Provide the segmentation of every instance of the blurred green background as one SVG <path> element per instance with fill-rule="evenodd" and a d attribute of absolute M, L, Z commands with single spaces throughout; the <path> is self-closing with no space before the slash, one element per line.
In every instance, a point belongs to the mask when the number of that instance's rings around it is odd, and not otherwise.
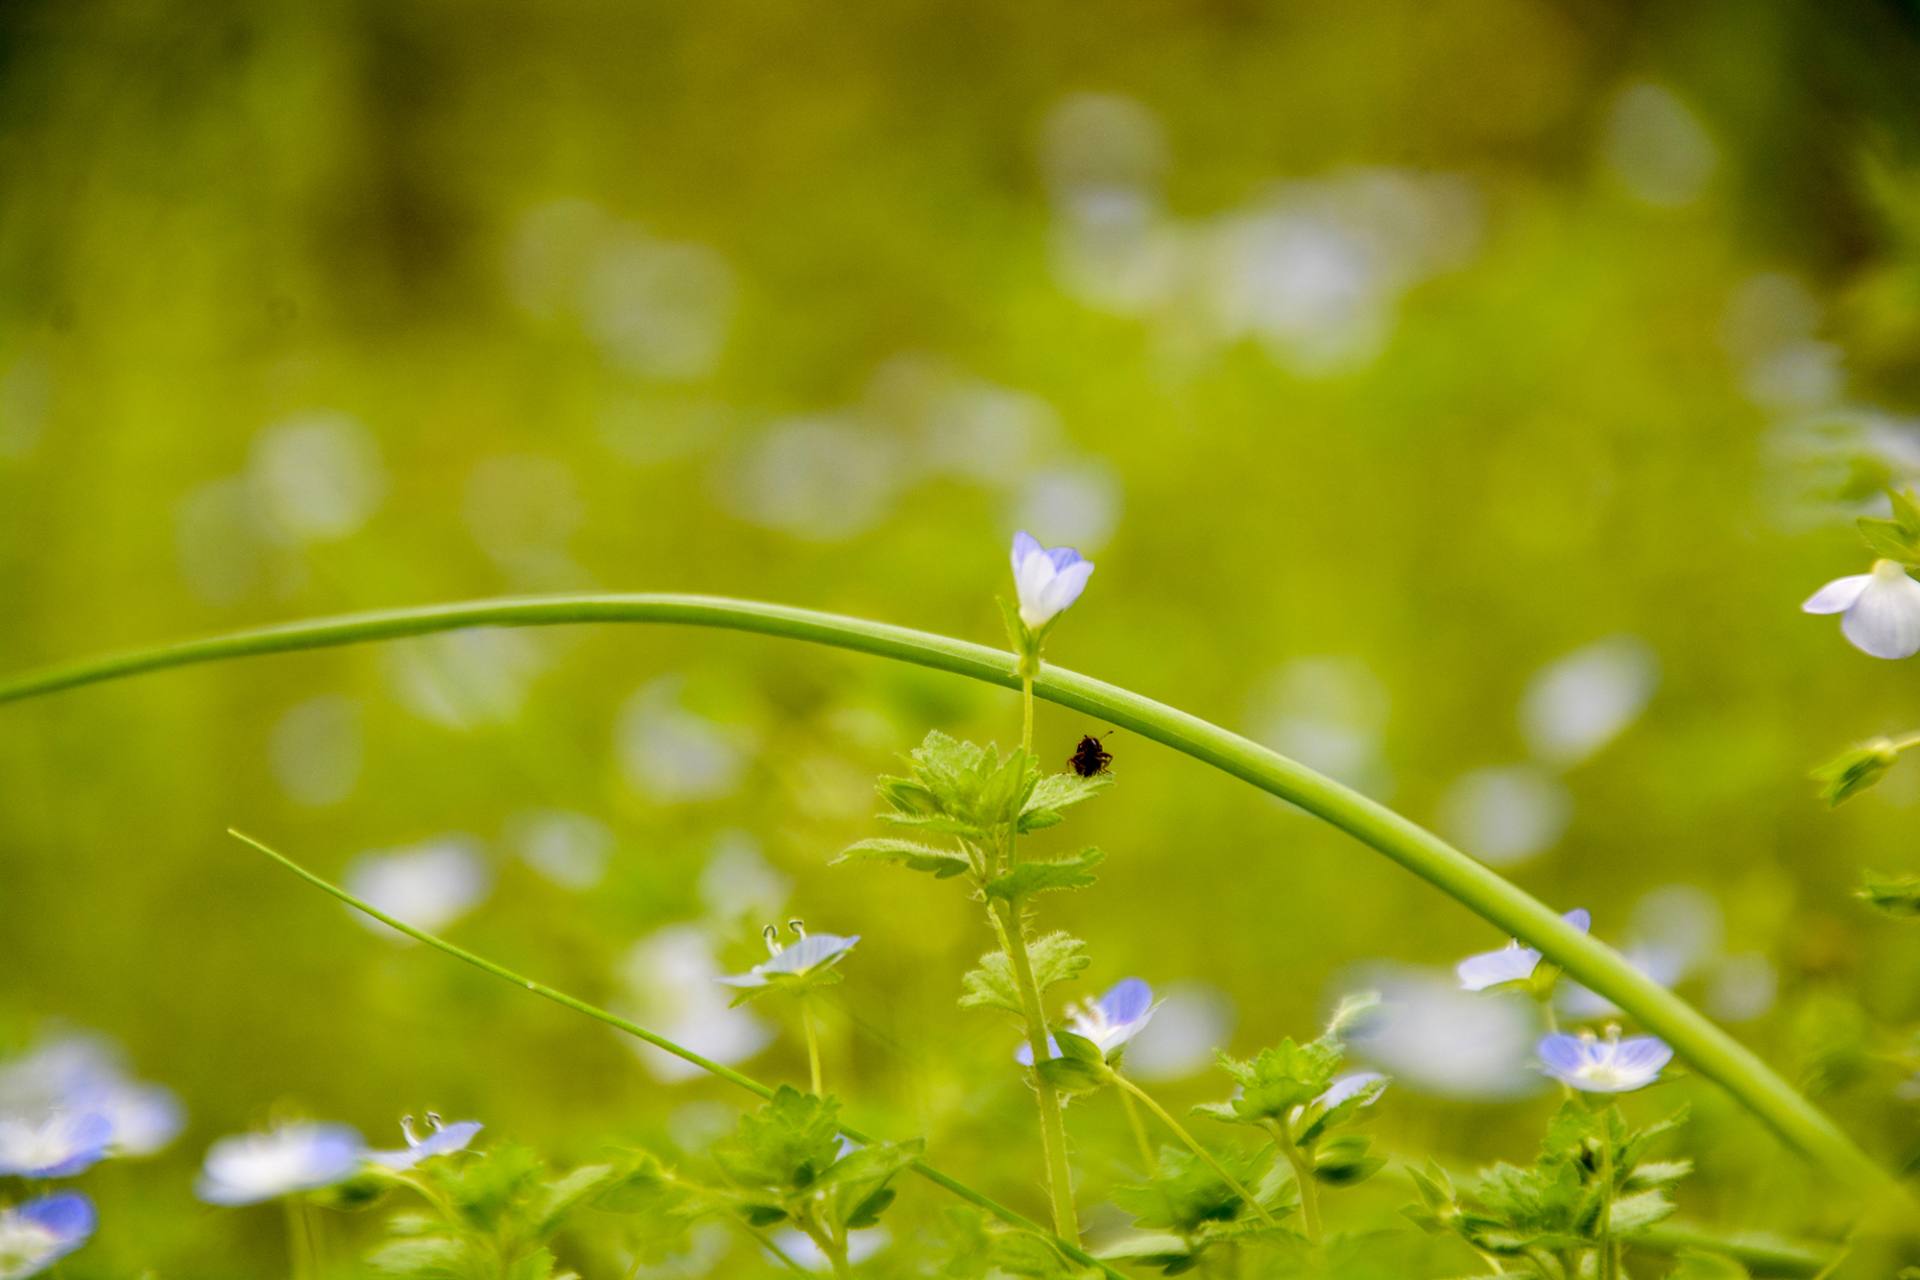
<path fill-rule="evenodd" d="M 1525 0 L 1032 4 L 7 3 L 0 17 L 0 662 L 8 670 L 191 633 L 375 606 L 552 590 L 690 590 L 781 600 L 996 642 L 1012 531 L 1080 546 L 1100 567 L 1049 656 L 1230 725 L 1368 789 L 1649 957 L 1896 1164 L 1920 1154 L 1898 1067 L 1857 1053 L 1920 1016 L 1920 943 L 1849 900 L 1861 865 L 1913 872 L 1914 772 L 1831 814 L 1805 772 L 1849 740 L 1920 725 L 1912 668 L 1866 658 L 1796 606 L 1821 581 L 1867 567 L 1851 519 L 1919 469 L 1920 14 L 1908 3 L 1622 5 Z M 293 1110 L 349 1121 L 389 1145 L 398 1115 L 432 1105 L 571 1161 L 616 1144 L 696 1144 L 740 1104 L 722 1085 L 664 1077 L 602 1029 L 358 924 L 222 834 L 237 825 L 332 874 L 373 876 L 481 952 L 790 1080 L 805 1067 L 779 1008 L 723 1017 L 709 979 L 753 962 L 769 920 L 865 935 L 828 1023 L 828 1080 L 884 1129 L 924 1133 L 944 1165 L 1037 1212 L 1036 1143 L 1005 1024 L 954 1009 L 958 976 L 990 938 L 948 886 L 826 860 L 872 830 L 870 781 L 929 728 L 1011 739 L 1017 701 L 954 679 L 742 636 L 612 628 L 468 635 L 182 671 L 0 710 L 0 1038 L 93 1028 L 183 1097 L 190 1127 L 165 1156 L 88 1175 L 104 1227 L 68 1275 L 257 1276 L 284 1256 L 277 1215 L 196 1206 L 190 1176 L 208 1140 Z M 1205 1052 L 1311 1031 L 1337 993 L 1372 980 L 1418 1011 L 1376 1050 L 1404 1078 L 1377 1122 L 1385 1146 L 1459 1164 L 1528 1155 L 1551 1103 L 1510 1060 L 1519 1011 L 1442 999 L 1447 964 L 1500 938 L 1363 848 L 1182 757 L 1113 735 L 1121 785 L 1073 830 L 1111 855 L 1098 890 L 1047 910 L 1093 946 L 1088 995 L 1131 972 L 1179 994 L 1144 1065 L 1180 1107 L 1225 1091 Z M 1688 1083 L 1703 1174 L 1681 1194 L 1691 1217 L 1819 1232 L 1846 1210 L 1713 1090 Z M 1070 1114 L 1089 1206 L 1128 1160 L 1110 1099 Z M 1387 1221 L 1406 1191 L 1390 1172 L 1344 1211 Z M 1043 706 L 1043 754 L 1105 727 Z M 683 1271 L 760 1267 L 729 1244 Z M 916 1188 L 895 1233 L 938 1206 Z"/>

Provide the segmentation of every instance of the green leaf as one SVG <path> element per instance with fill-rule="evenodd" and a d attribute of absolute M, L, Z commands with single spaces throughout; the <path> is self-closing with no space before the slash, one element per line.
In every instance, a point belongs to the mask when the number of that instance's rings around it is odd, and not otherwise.
<path fill-rule="evenodd" d="M 1144 1184 L 1116 1186 L 1110 1194 L 1114 1203 L 1134 1217 L 1136 1227 L 1146 1230 L 1169 1230 L 1188 1238 L 1207 1224 L 1224 1223 L 1257 1216 L 1243 1198 L 1205 1162 L 1187 1150 L 1162 1147 L 1152 1179 Z M 1257 1166 L 1245 1156 L 1226 1151 L 1217 1157 L 1244 1187 L 1257 1182 Z M 1268 1204 L 1269 1212 L 1277 1212 L 1279 1205 Z"/>
<path fill-rule="evenodd" d="M 980 966 L 963 976 L 963 993 L 959 1002 L 962 1008 L 990 1007 L 1004 1009 L 1017 1015 L 1025 1014 L 1009 960 L 1004 952 L 993 952 L 982 957 Z M 1055 932 L 1030 941 L 1028 947 L 1036 983 L 1042 996 L 1053 985 L 1076 977 L 1091 964 L 1083 942 L 1063 932 Z"/>
<path fill-rule="evenodd" d="M 598 1194 L 620 1180 L 620 1171 L 613 1165 L 602 1164 L 581 1167 L 545 1185 L 536 1215 L 542 1235 L 555 1231 L 567 1214 L 582 1201 Z"/>
<path fill-rule="evenodd" d="M 467 1250 L 462 1240 L 442 1235 L 393 1240 L 377 1246 L 367 1253 L 365 1260 L 374 1270 L 393 1275 L 436 1279 L 463 1276 Z"/>
<path fill-rule="evenodd" d="M 549 1250 L 541 1248 L 519 1258 L 503 1271 L 503 1280 L 548 1280 L 552 1276 L 556 1260 Z"/>
<path fill-rule="evenodd" d="M 1079 1061 L 1096 1064 L 1104 1063 L 1104 1055 L 1099 1046 L 1087 1038 L 1062 1028 L 1055 1028 L 1051 1035 L 1061 1052 L 1060 1056 Z"/>
<path fill-rule="evenodd" d="M 991 1260 L 997 1269 L 1021 1280 L 1081 1280 L 1095 1273 L 1063 1257 L 1046 1241 L 1035 1235 L 1011 1232 L 994 1234 L 990 1248 Z"/>
<path fill-rule="evenodd" d="M 1037 893 L 1088 887 L 1096 881 L 1091 869 L 1104 861 L 1105 854 L 1097 848 L 1086 848 L 1076 854 L 1053 860 L 1025 861 L 987 883 L 986 891 L 989 896 L 1003 898 L 1016 904 Z"/>
<path fill-rule="evenodd" d="M 1040 1061 L 1036 1068 L 1043 1078 L 1060 1091 L 1077 1094 L 1096 1091 L 1106 1083 L 1108 1074 L 1103 1065 L 1072 1058 L 1060 1057 Z"/>
<path fill-rule="evenodd" d="M 1675 1213 L 1674 1203 L 1660 1190 L 1649 1190 L 1618 1198 L 1613 1202 L 1609 1219 L 1614 1234 L 1628 1235 L 1652 1225 Z"/>
<path fill-rule="evenodd" d="M 1667 1280 L 1749 1280 L 1751 1273 L 1736 1259 L 1720 1254 L 1690 1249 L 1681 1252 L 1677 1258 L 1677 1265 L 1668 1274 Z"/>
<path fill-rule="evenodd" d="M 971 872 L 973 864 L 966 854 L 956 849 L 944 848 L 899 838 L 872 838 L 859 841 L 847 847 L 832 859 L 835 864 L 854 860 L 895 862 L 912 870 L 931 873 L 938 879 L 949 878 Z"/>
<path fill-rule="evenodd" d="M 1863 884 L 1855 895 L 1878 910 L 1895 917 L 1908 918 L 1920 916 L 1920 876 L 1889 876 L 1869 870 L 1863 874 Z"/>
<path fill-rule="evenodd" d="M 1019 815 L 1019 831 L 1023 833 L 1039 830 L 1056 825 L 1064 820 L 1061 811 L 1092 798 L 1112 785 L 1115 779 L 1109 772 L 1086 777 L 1070 772 L 1043 774 L 1035 785 Z"/>
<path fill-rule="evenodd" d="M 1313 1171 L 1317 1180 L 1330 1185 L 1341 1186 L 1353 1185 L 1371 1176 L 1385 1165 L 1385 1159 L 1369 1153 L 1369 1139 L 1357 1134 L 1349 1134 L 1336 1137 L 1322 1144 L 1313 1155 Z"/>
<path fill-rule="evenodd" d="M 1323 1037 L 1301 1046 L 1290 1038 L 1244 1062 L 1221 1054 L 1219 1062 L 1240 1088 L 1226 1103 L 1210 1105 L 1204 1112 L 1214 1118 L 1259 1126 L 1270 1120 L 1285 1121 L 1294 1107 L 1307 1103 L 1327 1089 L 1345 1056 L 1338 1039 Z"/>
<path fill-rule="evenodd" d="M 1894 524 L 1915 543 L 1920 543 L 1920 503 L 1911 491 L 1902 491 L 1889 489 L 1888 493 Z"/>
<path fill-rule="evenodd" d="M 1891 740 L 1884 737 L 1850 747 L 1812 771 L 1811 777 L 1821 784 L 1819 794 L 1832 807 L 1877 784 L 1898 758 L 1898 752 Z"/>
<path fill-rule="evenodd" d="M 713 1156 L 730 1178 L 744 1187 L 770 1189 L 782 1195 L 808 1189 L 839 1160 L 838 1102 L 782 1086 L 771 1101 L 754 1113 L 743 1117 L 735 1134 L 715 1146 Z"/>
<path fill-rule="evenodd" d="M 1870 517 L 1859 517 L 1856 522 L 1857 529 L 1868 546 L 1876 555 L 1905 563 L 1920 561 L 1920 537 L 1910 534 L 1896 521 Z"/>
<path fill-rule="evenodd" d="M 1037 782 L 1038 770 L 1030 754 L 1017 750 L 1002 756 L 997 746 L 973 744 L 934 730 L 910 755 L 908 777 L 882 777 L 877 789 L 892 811 L 881 817 L 892 823 L 979 840 L 1015 824 Z"/>
<path fill-rule="evenodd" d="M 1667 1161 L 1643 1162 L 1634 1167 L 1623 1182 L 1625 1186 L 1636 1189 L 1665 1187 L 1680 1181 L 1692 1173 L 1694 1166 L 1692 1159 L 1683 1159 Z"/>

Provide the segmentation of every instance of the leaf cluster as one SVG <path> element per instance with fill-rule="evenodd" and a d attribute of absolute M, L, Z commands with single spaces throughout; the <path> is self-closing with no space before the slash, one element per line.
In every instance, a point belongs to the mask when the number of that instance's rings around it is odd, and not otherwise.
<path fill-rule="evenodd" d="M 1208 1164 L 1186 1149 L 1161 1147 L 1152 1176 L 1144 1183 L 1118 1186 L 1110 1193 L 1115 1204 L 1132 1216 L 1139 1231 L 1103 1254 L 1110 1260 L 1130 1260 L 1154 1266 L 1172 1276 L 1198 1265 L 1207 1249 L 1222 1244 L 1247 1242 L 1260 1238 L 1296 1238 L 1295 1233 L 1281 1221 L 1298 1206 L 1291 1183 L 1277 1174 L 1269 1152 L 1256 1157 L 1229 1154 L 1218 1157 L 1241 1184 L 1250 1188 L 1266 1213 L 1264 1217 Z"/>
<path fill-rule="evenodd" d="M 843 1239 L 845 1231 L 872 1226 L 896 1196 L 890 1182 L 922 1153 L 920 1142 L 851 1145 L 840 1138 L 838 1101 L 781 1087 L 768 1104 L 743 1118 L 735 1134 L 714 1147 L 713 1158 L 734 1186 L 733 1205 L 753 1226 L 765 1226 L 789 1220 Z"/>
<path fill-rule="evenodd" d="M 1597 1111 L 1576 1099 L 1567 1101 L 1552 1120 L 1536 1162 L 1525 1167 L 1502 1163 L 1482 1171 L 1465 1194 L 1458 1192 L 1449 1176 L 1436 1164 L 1410 1170 L 1421 1202 L 1405 1211 L 1414 1222 L 1435 1233 L 1453 1232 L 1484 1253 L 1536 1262 L 1544 1255 L 1563 1261 L 1599 1247 L 1603 1238 L 1628 1239 L 1675 1211 L 1667 1189 L 1692 1172 L 1691 1160 L 1648 1160 L 1649 1145 L 1684 1122 L 1684 1112 L 1636 1130 L 1613 1105 Z"/>

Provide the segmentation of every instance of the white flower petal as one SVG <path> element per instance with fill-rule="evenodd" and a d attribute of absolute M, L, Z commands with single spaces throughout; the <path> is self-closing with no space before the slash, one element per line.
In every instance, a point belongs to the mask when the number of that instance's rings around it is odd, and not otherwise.
<path fill-rule="evenodd" d="M 1843 634 L 1859 649 L 1873 656 L 1886 659 L 1902 659 L 1920 652 L 1920 586 L 1901 569 L 1892 574 L 1876 571 L 1871 582 L 1845 613 L 1842 620 Z"/>
<path fill-rule="evenodd" d="M 1802 604 L 1803 611 L 1812 614 L 1829 614 L 1843 612 L 1852 606 L 1873 580 L 1873 574 L 1857 574 L 1836 579 L 1824 585 Z"/>

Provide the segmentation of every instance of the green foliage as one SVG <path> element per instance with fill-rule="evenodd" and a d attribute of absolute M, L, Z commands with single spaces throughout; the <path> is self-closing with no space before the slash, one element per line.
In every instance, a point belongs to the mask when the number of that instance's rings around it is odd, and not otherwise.
<path fill-rule="evenodd" d="M 1195 1110 L 1225 1122 L 1260 1126 L 1289 1120 L 1291 1113 L 1328 1089 L 1345 1056 L 1340 1041 L 1324 1036 L 1301 1046 L 1289 1038 L 1243 1062 L 1222 1054 L 1218 1061 L 1238 1086 L 1233 1096 L 1224 1102 L 1203 1105 Z"/>
<path fill-rule="evenodd" d="M 979 842 L 1017 823 L 1039 779 L 1033 757 L 1018 750 L 1002 755 L 997 746 L 962 741 L 935 730 L 909 756 L 909 772 L 904 776 L 882 776 L 876 786 L 890 809 L 880 816 L 892 824 Z"/>
<path fill-rule="evenodd" d="M 1063 810 L 1093 798 L 1114 784 L 1114 776 L 1107 772 L 1084 777 L 1072 772 L 1058 772 L 1040 776 L 1020 812 L 1017 828 L 1022 834 L 1055 826 L 1064 820 Z"/>
<path fill-rule="evenodd" d="M 1052 860 L 1021 861 L 1007 872 L 988 881 L 984 890 L 989 898 L 1000 898 L 1017 905 L 1036 894 L 1049 891 L 1078 889 L 1090 886 L 1096 881 L 1091 869 L 1103 862 L 1106 855 L 1096 848 L 1086 848 L 1075 854 Z"/>
<path fill-rule="evenodd" d="M 1264 1218 L 1222 1176 L 1190 1150 L 1162 1146 L 1149 1181 L 1114 1188 L 1111 1199 L 1131 1216 L 1142 1233 L 1123 1242 L 1105 1256 L 1126 1257 L 1160 1267 L 1166 1274 L 1176 1274 L 1197 1265 L 1206 1249 L 1218 1244 L 1294 1235 L 1282 1221 L 1295 1207 L 1290 1183 L 1276 1176 L 1267 1157 L 1253 1158 L 1230 1154 L 1218 1157 L 1241 1185 L 1252 1188 L 1266 1214 Z"/>
<path fill-rule="evenodd" d="M 1813 770 L 1811 775 L 1820 785 L 1820 796 L 1831 808 L 1876 785 L 1898 758 L 1899 750 L 1890 739 L 1880 738 L 1848 748 Z"/>
<path fill-rule="evenodd" d="M 980 966 L 963 975 L 959 1004 L 965 1008 L 999 1008 L 1020 1016 L 1024 1011 L 1011 960 L 1003 951 L 983 955 Z M 1056 931 L 1031 940 L 1028 949 L 1036 986 L 1042 996 L 1054 985 L 1075 978 L 1089 966 L 1091 961 L 1081 940 L 1063 932 Z"/>
<path fill-rule="evenodd" d="M 836 864 L 852 860 L 893 862 L 912 870 L 930 873 L 940 880 L 964 874 L 976 869 L 972 860 L 961 850 L 943 848 L 905 839 L 882 837 L 861 840 L 849 846 L 832 860 Z"/>
<path fill-rule="evenodd" d="M 1867 544 L 1877 555 L 1911 566 L 1920 565 L 1920 504 L 1911 492 L 1889 490 L 1893 518 L 1861 517 L 1856 521 L 1856 527 Z"/>
<path fill-rule="evenodd" d="M 554 1176 L 532 1151 L 508 1144 L 469 1159 L 425 1161 L 415 1172 L 439 1213 L 397 1212 L 386 1219 L 387 1238 L 367 1252 L 366 1261 L 377 1272 L 426 1280 L 546 1280 L 555 1277 L 556 1259 L 547 1244 L 580 1207 L 594 1202 L 630 1174 L 613 1164 L 595 1164 Z"/>
<path fill-rule="evenodd" d="M 1584 1274 L 1577 1259 L 1592 1258 L 1605 1238 L 1626 1240 L 1674 1212 L 1666 1189 L 1690 1172 L 1690 1161 L 1646 1161 L 1649 1144 L 1684 1123 L 1684 1112 L 1636 1130 L 1627 1123 L 1616 1105 L 1596 1110 L 1581 1099 L 1569 1099 L 1552 1118 L 1536 1162 L 1524 1167 L 1501 1163 L 1482 1171 L 1464 1197 L 1436 1164 L 1409 1171 L 1420 1199 L 1407 1215 L 1429 1231 L 1454 1233 L 1485 1253 L 1535 1262 L 1543 1255 L 1554 1257 L 1567 1275 Z"/>
<path fill-rule="evenodd" d="M 847 1230 L 873 1226 L 895 1197 L 890 1182 L 919 1157 L 921 1143 L 875 1143 L 842 1151 L 837 1102 L 782 1086 L 765 1106 L 743 1118 L 735 1134 L 715 1147 L 713 1157 L 735 1187 L 734 1207 L 755 1227 L 790 1220 L 809 1234 L 824 1233 L 828 1239 L 843 1239 Z"/>
<path fill-rule="evenodd" d="M 1890 876 L 1870 871 L 1863 872 L 1863 885 L 1855 894 L 1879 911 L 1898 918 L 1912 918 L 1920 916 L 1920 876 Z"/>

